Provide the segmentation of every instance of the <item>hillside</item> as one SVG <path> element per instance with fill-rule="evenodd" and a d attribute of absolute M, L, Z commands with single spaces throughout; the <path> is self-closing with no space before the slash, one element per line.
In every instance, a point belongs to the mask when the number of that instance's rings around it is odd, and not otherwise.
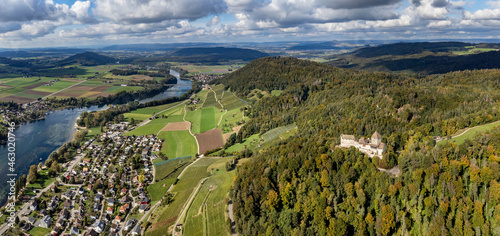
<path fill-rule="evenodd" d="M 60 61 L 56 64 L 59 66 L 69 65 L 74 64 L 80 64 L 83 66 L 88 66 L 103 65 L 112 63 L 116 63 L 114 62 L 118 61 L 114 58 L 109 57 L 105 56 L 92 52 L 86 52 L 82 53 L 76 54 Z"/>
<path fill-rule="evenodd" d="M 177 61 L 181 61 L 193 63 L 211 63 L 215 64 L 221 62 L 225 62 L 233 60 L 237 60 L 250 61 L 259 58 L 267 56 L 267 54 L 262 52 L 250 49 L 235 48 L 217 47 L 192 47 L 188 48 L 185 48 L 174 51 L 171 55 L 172 58 Z"/>
<path fill-rule="evenodd" d="M 438 42 L 434 43 L 400 43 L 362 48 L 350 53 L 344 55 L 331 57 L 330 65 L 345 68 L 349 68 L 373 71 L 392 71 L 409 73 L 438 74 L 461 70 L 486 69 L 491 69 L 500 68 L 500 62 L 498 48 L 498 44 L 475 44 L 456 42 Z"/>
<path fill-rule="evenodd" d="M 415 78 L 410 76 L 341 69 L 290 58 L 262 58 L 249 64 L 244 68 L 224 78 L 224 84 L 231 84 L 231 89 L 244 98 L 252 89 L 269 90 L 283 85 L 282 95 L 264 97 L 253 104 L 246 114 L 251 119 L 240 131 L 236 140 L 244 140 L 254 134 L 263 133 L 274 128 L 294 123 L 298 125 L 298 133 L 286 140 L 254 154 L 251 161 L 242 165 L 234 182 L 233 195 L 237 231 L 243 235 L 273 234 L 280 235 L 324 235 L 328 232 L 352 235 L 430 234 L 439 233 L 449 234 L 490 233 L 500 229 L 500 216 L 499 193 L 500 169 L 495 155 L 500 152 L 500 130 L 495 130 L 490 134 L 483 134 L 461 145 L 450 144 L 436 146 L 433 137 L 450 135 L 462 128 L 499 120 L 500 84 L 496 83 L 500 70 L 490 70 L 459 72 Z M 382 159 L 370 159 L 356 149 L 337 149 L 340 134 L 352 134 L 358 137 L 370 137 L 377 130 L 388 147 Z M 392 168 L 397 165 L 403 174 L 395 177 L 380 171 L 376 167 Z M 264 83 L 273 78 L 272 82 Z"/>

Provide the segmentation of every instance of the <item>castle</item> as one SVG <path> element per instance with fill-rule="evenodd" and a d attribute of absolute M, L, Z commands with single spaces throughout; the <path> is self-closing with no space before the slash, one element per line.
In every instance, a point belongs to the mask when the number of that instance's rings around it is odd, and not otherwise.
<path fill-rule="evenodd" d="M 366 139 L 363 137 L 358 140 L 354 135 L 341 135 L 341 142 L 340 147 L 348 148 L 353 146 L 369 156 L 370 158 L 378 155 L 381 159 L 383 153 L 386 149 L 386 144 L 381 142 L 381 135 L 377 132 L 375 132 L 370 139 Z"/>

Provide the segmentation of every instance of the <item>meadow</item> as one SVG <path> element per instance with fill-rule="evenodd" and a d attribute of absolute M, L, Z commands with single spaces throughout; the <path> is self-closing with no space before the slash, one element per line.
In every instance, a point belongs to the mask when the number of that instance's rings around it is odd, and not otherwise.
<path fill-rule="evenodd" d="M 472 140 L 477 133 L 485 132 L 491 130 L 492 128 L 500 125 L 500 121 L 496 121 L 498 122 L 495 122 L 483 125 L 477 126 L 467 129 L 460 130 L 453 135 L 451 136 L 455 138 L 453 138 L 439 141 L 438 144 L 441 145 L 445 145 L 450 142 L 452 143 L 456 143 L 458 145 L 463 143 L 468 139 Z"/>
<path fill-rule="evenodd" d="M 196 140 L 186 129 L 182 131 L 163 131 L 159 133 L 158 137 L 164 140 L 162 145 L 161 152 L 165 154 L 168 158 L 172 158 L 188 156 L 193 156 L 197 153 L 198 147 Z"/>

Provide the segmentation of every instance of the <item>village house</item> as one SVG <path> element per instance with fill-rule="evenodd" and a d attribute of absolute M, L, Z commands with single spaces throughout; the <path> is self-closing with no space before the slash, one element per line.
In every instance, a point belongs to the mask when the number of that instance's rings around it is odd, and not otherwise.
<path fill-rule="evenodd" d="M 385 143 L 381 142 L 381 135 L 377 132 L 375 132 L 370 139 L 366 139 L 363 137 L 358 140 L 354 135 L 341 135 L 341 142 L 340 147 L 346 147 L 344 148 L 354 147 L 366 154 L 371 158 L 377 156 L 381 158 L 384 151 L 386 151 L 386 147 Z"/>

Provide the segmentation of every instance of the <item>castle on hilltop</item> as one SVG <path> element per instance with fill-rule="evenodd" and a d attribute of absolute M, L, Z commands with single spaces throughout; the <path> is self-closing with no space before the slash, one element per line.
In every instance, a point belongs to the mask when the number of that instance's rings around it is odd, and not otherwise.
<path fill-rule="evenodd" d="M 371 158 L 378 155 L 381 159 L 383 153 L 386 149 L 385 143 L 381 142 L 381 135 L 377 132 L 375 132 L 370 139 L 366 139 L 363 137 L 358 140 L 354 135 L 347 135 L 341 134 L 341 142 L 340 147 L 348 148 L 352 146 L 358 149 L 362 152 L 366 154 Z"/>

